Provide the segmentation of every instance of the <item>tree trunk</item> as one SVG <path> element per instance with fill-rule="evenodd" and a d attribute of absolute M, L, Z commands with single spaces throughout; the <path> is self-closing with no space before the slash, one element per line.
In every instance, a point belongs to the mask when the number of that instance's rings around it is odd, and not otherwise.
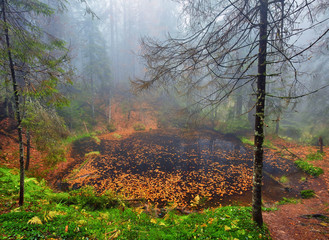
<path fill-rule="evenodd" d="M 323 153 L 323 140 L 321 136 L 320 135 L 319 139 L 320 153 Z"/>
<path fill-rule="evenodd" d="M 261 209 L 262 201 L 262 179 L 263 157 L 264 128 L 265 108 L 266 72 L 267 43 L 267 29 L 268 21 L 267 23 L 268 7 L 268 0 L 260 0 L 260 38 L 259 43 L 258 66 L 257 89 L 256 111 L 255 122 L 255 136 L 254 140 L 255 148 L 254 154 L 253 177 L 252 207 L 252 214 L 253 220 L 257 223 L 258 227 L 263 225 L 262 211 Z"/>
<path fill-rule="evenodd" d="M 6 45 L 7 49 L 7 54 L 11 76 L 13 89 L 13 93 L 15 102 L 15 110 L 17 123 L 17 127 L 19 143 L 19 151 L 20 173 L 20 187 L 19 202 L 19 206 L 22 206 L 24 203 L 24 157 L 23 140 L 22 133 L 21 116 L 20 111 L 19 94 L 15 71 L 14 67 L 14 63 L 12 57 L 10 42 L 8 24 L 7 26 L 6 11 L 6 7 L 7 1 L 3 0 L 2 3 L 2 13 L 4 25 L 4 29 Z"/>
<path fill-rule="evenodd" d="M 236 105 L 236 110 L 235 117 L 237 118 L 241 116 L 242 114 L 242 109 L 243 99 L 240 91 L 238 91 L 238 93 Z"/>
<path fill-rule="evenodd" d="M 111 107 L 112 103 L 111 102 L 111 94 L 110 92 L 109 102 L 108 113 L 109 111 L 108 116 L 108 122 L 111 123 L 112 116 Z"/>
<path fill-rule="evenodd" d="M 28 171 L 30 162 L 30 146 L 31 148 L 30 139 L 30 133 L 28 129 L 26 132 L 26 139 L 27 143 L 26 148 L 26 158 L 25 167 L 25 171 Z"/>
<path fill-rule="evenodd" d="M 276 124 L 275 135 L 278 136 L 279 135 L 280 121 L 280 116 L 278 116 L 276 120 Z"/>

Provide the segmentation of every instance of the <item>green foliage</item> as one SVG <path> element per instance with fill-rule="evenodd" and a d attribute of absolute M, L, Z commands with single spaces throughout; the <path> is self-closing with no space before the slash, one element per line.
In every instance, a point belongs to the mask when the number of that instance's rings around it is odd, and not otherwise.
<path fill-rule="evenodd" d="M 248 138 L 246 137 L 240 137 L 241 142 L 245 144 L 253 146 L 254 144 L 254 142 Z"/>
<path fill-rule="evenodd" d="M 97 144 L 100 144 L 101 142 L 101 140 L 96 136 L 91 137 L 94 139 Z"/>
<path fill-rule="evenodd" d="M 242 143 L 252 146 L 254 146 L 254 141 L 249 138 L 242 136 L 243 137 L 239 137 Z M 263 145 L 265 147 L 273 149 L 277 149 L 276 148 L 270 140 L 266 139 L 265 138 Z"/>
<path fill-rule="evenodd" d="M 322 160 L 324 155 L 324 153 L 317 152 L 315 153 L 311 153 L 306 156 L 306 161 Z"/>
<path fill-rule="evenodd" d="M 315 196 L 315 192 L 312 190 L 302 190 L 300 193 L 302 198 L 305 199 L 313 198 Z"/>
<path fill-rule="evenodd" d="M 307 181 L 306 177 L 301 177 L 300 181 L 303 182 Z"/>
<path fill-rule="evenodd" d="M 18 169 L 17 171 L 9 170 L 11 169 L 0 168 L 0 199 L 1 197 L 0 206 L 0 211 L 4 208 L 6 208 L 10 209 L 15 206 L 19 191 L 19 185 L 17 184 L 18 180 Z"/>
<path fill-rule="evenodd" d="M 185 216 L 176 215 L 174 210 L 168 211 L 163 218 L 155 218 L 143 211 L 126 207 L 121 202 L 114 193 L 97 194 L 92 187 L 86 187 L 66 193 L 55 193 L 34 179 L 27 178 L 27 183 L 36 191 L 29 197 L 35 202 L 32 206 L 28 200 L 26 206 L 10 212 L 0 215 L 0 238 L 9 239 L 112 239 L 216 239 L 270 239 L 267 228 L 259 229 L 251 219 L 251 207 L 235 207 L 231 206 L 210 210 L 206 210 L 202 213 L 195 213 Z M 11 190 L 17 191 L 15 187 L 18 183 L 18 175 L 13 175 L 9 169 L 0 169 L 0 181 L 7 183 L 1 185 L 0 203 L 4 202 L 2 193 L 13 196 Z M 113 207 L 120 205 L 119 209 Z"/>
<path fill-rule="evenodd" d="M 63 194 L 60 196 L 56 196 L 57 194 L 54 195 L 49 199 L 58 203 L 63 203 L 67 205 L 77 205 L 81 207 L 79 208 L 82 208 L 90 210 L 103 210 L 109 208 L 116 207 L 119 203 L 119 199 L 113 193 L 108 191 L 103 194 L 99 194 L 95 192 L 94 188 L 91 186 L 81 187 L 80 189 L 69 192 L 69 194 Z"/>
<path fill-rule="evenodd" d="M 269 212 L 273 211 L 277 211 L 278 210 L 277 206 L 273 206 L 275 207 L 262 207 L 262 211 Z"/>
<path fill-rule="evenodd" d="M 284 184 L 289 182 L 289 180 L 286 176 L 282 176 L 279 180 L 279 182 L 280 182 Z"/>
<path fill-rule="evenodd" d="M 95 124 L 95 120 L 92 116 L 92 111 L 90 107 L 86 102 L 86 98 L 89 98 L 90 93 L 88 93 L 84 91 L 80 91 L 80 93 L 78 94 L 70 94 L 70 103 L 69 105 L 62 108 L 57 109 L 58 114 L 63 118 L 66 124 L 71 130 L 75 130 L 76 132 L 80 132 L 81 130 L 86 128 L 90 130 Z M 74 86 L 78 87 L 80 86 L 76 85 Z"/>
<path fill-rule="evenodd" d="M 295 163 L 300 169 L 310 175 L 315 176 L 313 177 L 318 177 L 320 175 L 324 173 L 323 169 L 316 167 L 309 163 L 305 161 L 301 160 L 296 160 Z"/>
<path fill-rule="evenodd" d="M 64 145 L 68 145 L 76 141 L 81 139 L 86 138 L 92 137 L 92 134 L 88 133 L 83 133 L 81 134 L 75 135 L 71 135 L 66 138 L 62 141 Z"/>
<path fill-rule="evenodd" d="M 289 203 L 296 204 L 299 202 L 297 199 L 293 198 L 287 198 L 283 197 L 283 199 L 277 203 L 278 205 L 291 204 Z"/>
<path fill-rule="evenodd" d="M 145 125 L 141 123 L 135 123 L 133 126 L 134 130 L 137 131 L 144 131 L 145 129 Z"/>
<path fill-rule="evenodd" d="M 120 134 L 114 133 L 112 136 L 117 139 L 121 139 L 122 137 Z"/>
<path fill-rule="evenodd" d="M 49 108 L 44 108 L 40 103 L 36 102 L 28 102 L 27 106 L 26 117 L 23 119 L 22 124 L 31 131 L 33 135 L 32 139 L 36 144 L 38 150 L 47 153 L 47 157 L 46 158 L 47 162 L 50 166 L 54 165 L 59 162 L 65 160 L 65 149 L 62 144 L 62 139 L 68 136 L 68 132 L 66 129 L 63 119 L 59 117 L 53 109 Z"/>

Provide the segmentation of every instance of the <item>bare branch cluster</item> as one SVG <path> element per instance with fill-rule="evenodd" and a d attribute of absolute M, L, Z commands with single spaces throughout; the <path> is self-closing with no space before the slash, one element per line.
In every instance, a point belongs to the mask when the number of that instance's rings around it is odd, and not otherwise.
<path fill-rule="evenodd" d="M 196 1 L 188 0 L 175 0 L 182 4 L 183 11 L 181 16 L 185 19 L 185 37 L 175 38 L 169 35 L 167 40 L 163 42 L 148 38 L 143 39 L 141 56 L 145 61 L 147 70 L 146 79 L 139 79 L 134 82 L 136 88 L 140 90 L 154 86 L 185 83 L 188 82 L 188 88 L 203 89 L 203 96 L 199 96 L 198 101 L 207 104 L 220 103 L 234 91 L 254 81 L 256 77 L 255 63 L 258 55 L 259 37 L 259 1 L 253 0 L 228 0 L 224 1 L 200 0 Z M 268 24 L 268 41 L 269 47 L 267 55 L 268 70 L 267 75 L 272 80 L 283 79 L 282 74 L 293 73 L 290 84 L 285 77 L 287 90 L 284 97 L 295 97 L 299 94 L 303 95 L 309 90 L 298 80 L 297 65 L 305 59 L 305 53 L 329 32 L 327 28 L 319 37 L 307 46 L 302 45 L 299 40 L 303 34 L 316 26 L 323 25 L 328 22 L 328 18 L 322 18 L 318 20 L 314 16 L 314 7 L 327 6 L 326 1 L 322 1 L 310 0 L 297 1 L 293 0 L 284 1 L 278 0 L 269 1 Z M 299 24 L 307 18 L 310 19 L 309 24 L 302 28 Z"/>

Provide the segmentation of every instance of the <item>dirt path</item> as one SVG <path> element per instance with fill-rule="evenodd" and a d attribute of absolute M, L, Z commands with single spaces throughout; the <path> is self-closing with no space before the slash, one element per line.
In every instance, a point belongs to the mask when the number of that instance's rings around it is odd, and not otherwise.
<path fill-rule="evenodd" d="M 328 217 L 326 220 L 315 218 L 307 218 L 305 215 L 321 216 L 322 215 L 329 217 L 329 159 L 329 146 L 325 150 L 326 154 L 322 160 L 311 161 L 313 165 L 320 167 L 325 171 L 319 178 L 308 177 L 305 183 L 304 189 L 310 189 L 315 191 L 316 195 L 314 198 L 301 200 L 301 202 L 296 204 L 288 204 L 280 206 L 278 211 L 267 212 L 263 214 L 265 223 L 269 226 L 272 238 L 275 240 L 310 240 L 321 239 L 325 240 L 329 239 L 329 226 Z M 315 152 L 316 148 L 307 146 L 303 147 L 291 144 L 288 148 L 291 151 L 302 158 L 309 152 Z"/>

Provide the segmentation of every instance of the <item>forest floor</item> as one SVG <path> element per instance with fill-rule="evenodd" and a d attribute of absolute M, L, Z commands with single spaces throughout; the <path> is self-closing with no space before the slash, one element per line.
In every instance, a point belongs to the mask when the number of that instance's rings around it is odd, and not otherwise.
<path fill-rule="evenodd" d="M 329 216 L 329 210 L 329 147 L 326 147 L 323 152 L 328 153 L 320 160 L 315 160 L 311 162 L 314 166 L 322 168 L 325 173 L 316 178 L 312 177 L 308 177 L 304 183 L 303 189 L 312 189 L 316 194 L 314 198 L 301 200 L 296 203 L 291 203 L 279 206 L 277 211 L 264 212 L 263 216 L 265 222 L 269 228 L 271 235 L 274 240 L 296 240 L 317 239 L 322 240 L 329 239 L 329 218 L 321 219 L 321 216 Z M 316 152 L 318 148 L 309 146 L 303 146 L 293 143 L 277 139 L 272 142 L 283 151 L 288 150 L 300 158 L 304 159 L 309 152 Z"/>
<path fill-rule="evenodd" d="M 329 147 L 324 147 L 325 154 L 322 160 L 315 160 L 311 162 L 314 166 L 321 167 L 325 173 L 316 178 L 309 176 L 301 182 L 302 188 L 314 190 L 316 197 L 309 199 L 303 199 L 294 203 L 290 203 L 277 206 L 278 210 L 274 211 L 264 212 L 264 221 L 269 228 L 271 235 L 274 240 L 283 240 L 325 239 L 329 239 L 329 225 L 328 218 L 318 218 L 329 215 Z M 10 167 L 8 168 L 18 167 L 18 146 L 16 138 L 16 132 L 12 130 L 11 124 L 7 121 L 1 121 L 1 132 L 0 137 L 1 149 L 0 165 Z M 270 150 L 281 152 L 281 154 L 293 160 L 297 158 L 305 159 L 308 154 L 316 152 L 318 148 L 311 146 L 306 146 L 277 138 L 271 140 L 276 149 Z M 32 153 L 31 171 L 27 174 L 31 176 L 41 172 L 40 169 L 45 169 L 42 162 L 43 154 L 41 154 L 33 148 Z M 124 137 L 128 136 L 135 131 L 118 132 Z M 69 163 L 73 163 L 75 159 L 68 159 L 65 165 Z M 112 137 L 107 135 L 104 138 Z"/>

